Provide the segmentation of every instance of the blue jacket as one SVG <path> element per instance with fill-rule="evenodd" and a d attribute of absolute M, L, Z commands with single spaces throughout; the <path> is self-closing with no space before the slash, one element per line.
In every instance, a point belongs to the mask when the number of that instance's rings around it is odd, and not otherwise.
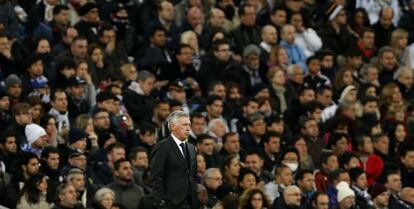
<path fill-rule="evenodd" d="M 305 73 L 307 72 L 306 57 L 304 53 L 304 51 L 299 45 L 295 44 L 292 45 L 283 40 L 280 42 L 280 46 L 286 49 L 289 57 L 289 64 L 297 64 L 301 66 Z"/>

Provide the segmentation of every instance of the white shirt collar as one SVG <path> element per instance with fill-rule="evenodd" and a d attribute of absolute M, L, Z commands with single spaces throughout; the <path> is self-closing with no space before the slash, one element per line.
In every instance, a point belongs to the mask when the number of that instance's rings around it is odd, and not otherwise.
<path fill-rule="evenodd" d="M 272 46 L 264 42 L 261 42 L 260 45 L 263 49 L 269 53 L 271 52 Z"/>

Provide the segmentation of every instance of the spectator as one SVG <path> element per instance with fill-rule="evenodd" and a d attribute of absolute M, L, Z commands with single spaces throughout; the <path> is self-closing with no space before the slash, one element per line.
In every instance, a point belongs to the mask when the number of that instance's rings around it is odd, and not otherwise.
<path fill-rule="evenodd" d="M 57 196 L 56 200 L 55 205 L 52 209 L 61 209 L 65 208 L 72 209 L 82 209 L 84 208 L 82 204 L 78 203 L 77 198 L 77 193 L 75 188 L 72 184 L 68 183 L 67 183 L 60 185 L 57 189 Z"/>
<path fill-rule="evenodd" d="M 94 208 L 111 209 L 115 204 L 114 205 L 115 197 L 115 193 L 111 189 L 105 188 L 100 188 L 95 194 L 94 200 L 96 201 L 96 207 Z"/>
<path fill-rule="evenodd" d="M 41 208 L 48 209 L 52 208 L 52 204 L 50 201 L 49 195 L 47 193 L 48 185 L 46 177 L 42 174 L 38 174 L 34 175 L 29 178 L 28 182 L 22 190 L 22 192 L 20 196 L 20 199 L 16 207 L 16 208 L 20 209 L 27 208 Z"/>
<path fill-rule="evenodd" d="M 375 35 L 375 45 L 379 48 L 389 44 L 390 42 L 392 30 L 393 32 L 396 28 L 393 22 L 394 12 L 392 8 L 390 7 L 383 7 L 379 13 L 379 20 L 373 25 L 373 29 L 375 30 L 376 37 Z"/>
<path fill-rule="evenodd" d="M 274 169 L 274 171 L 275 179 L 264 186 L 264 192 L 269 199 L 269 201 L 274 201 L 278 198 L 282 196 L 283 191 L 289 186 L 293 185 L 293 173 L 291 169 L 287 166 L 285 165 L 281 165 Z"/>
<path fill-rule="evenodd" d="M 372 186 L 370 190 L 370 193 L 373 203 L 372 207 L 376 209 L 379 209 L 388 208 L 389 202 L 389 198 L 390 194 L 387 191 L 386 187 L 382 184 L 376 184 Z"/>
<path fill-rule="evenodd" d="M 204 175 L 204 183 L 206 187 L 208 196 L 207 205 L 207 206 L 211 207 L 215 205 L 218 200 L 217 199 L 217 190 L 223 183 L 223 178 L 221 173 L 219 169 L 215 168 L 209 168 L 211 169 L 207 169 Z"/>
<path fill-rule="evenodd" d="M 301 193 L 300 189 L 296 186 L 292 185 L 285 188 L 281 197 L 275 200 L 272 206 L 272 209 L 281 208 L 289 208 L 293 207 L 298 208 L 304 208 L 304 206 L 301 206 Z"/>
<path fill-rule="evenodd" d="M 243 192 L 240 201 L 241 206 L 240 204 L 241 209 L 246 209 L 250 208 L 257 209 L 262 209 L 269 208 L 270 204 L 264 193 L 259 189 L 258 189 L 252 188 L 254 189 L 249 189 Z"/>
<path fill-rule="evenodd" d="M 232 37 L 233 37 L 236 49 L 236 53 L 241 53 L 242 49 L 243 49 L 250 44 L 260 45 L 260 29 L 256 24 L 256 20 L 257 16 L 254 5 L 249 4 L 247 3 L 245 4 L 240 5 L 239 9 L 240 21 L 240 26 L 235 29 L 231 32 Z"/>

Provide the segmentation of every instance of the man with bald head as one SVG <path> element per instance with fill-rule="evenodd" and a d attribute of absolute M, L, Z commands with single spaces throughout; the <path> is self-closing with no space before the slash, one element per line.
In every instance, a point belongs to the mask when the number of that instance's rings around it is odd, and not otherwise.
<path fill-rule="evenodd" d="M 278 41 L 278 36 L 277 29 L 273 26 L 271 25 L 267 25 L 263 27 L 261 31 L 261 36 L 262 42 L 260 43 L 260 47 L 262 51 L 261 61 L 267 61 L 267 59 L 271 51 L 272 47 L 276 45 Z"/>
<path fill-rule="evenodd" d="M 225 30 L 225 16 L 224 12 L 220 9 L 216 8 L 212 8 L 210 14 L 209 23 L 211 28 L 219 28 Z"/>
<path fill-rule="evenodd" d="M 414 207 L 414 188 L 410 187 L 406 187 L 402 189 L 400 193 L 400 201 L 396 202 L 398 203 L 394 205 L 393 209 L 413 209 Z"/>
<path fill-rule="evenodd" d="M 379 49 L 383 46 L 387 45 L 390 43 L 391 33 L 396 29 L 392 21 L 394 16 L 394 12 L 392 8 L 390 7 L 385 7 L 380 11 L 379 16 L 379 20 L 373 26 L 374 31 L 375 29 L 375 44 Z"/>
<path fill-rule="evenodd" d="M 177 27 L 174 22 L 174 15 L 175 17 L 174 7 L 172 3 L 168 1 L 163 1 L 159 4 L 158 8 L 157 13 L 158 11 L 158 17 L 151 21 L 148 28 L 157 27 L 162 26 L 167 32 L 166 36 L 167 34 L 168 41 L 171 41 L 178 33 L 179 32 Z M 149 32 L 148 30 L 147 33 Z"/>
<path fill-rule="evenodd" d="M 204 48 L 207 44 L 210 32 L 208 25 L 204 24 L 205 16 L 201 9 L 197 7 L 191 7 L 188 11 L 186 17 L 186 21 L 182 27 L 181 28 L 181 32 L 184 32 L 190 30 L 194 31 L 196 33 L 200 47 L 200 48 Z"/>
<path fill-rule="evenodd" d="M 304 203 L 301 207 L 301 198 L 302 198 L 301 194 L 301 190 L 297 186 L 293 185 L 291 186 L 289 186 L 284 189 L 282 197 L 276 199 L 273 204 L 272 209 L 276 209 L 283 208 L 289 209 L 294 208 L 299 209 L 304 208 L 306 207 Z"/>
<path fill-rule="evenodd" d="M 306 61 L 306 57 L 304 53 L 304 49 L 295 43 L 296 30 L 294 26 L 290 24 L 287 24 L 282 27 L 281 36 L 282 39 L 280 43 L 280 46 L 286 49 L 288 53 L 289 60 L 289 64 L 296 64 L 300 65 L 303 69 L 307 69 L 307 67 L 305 63 Z"/>

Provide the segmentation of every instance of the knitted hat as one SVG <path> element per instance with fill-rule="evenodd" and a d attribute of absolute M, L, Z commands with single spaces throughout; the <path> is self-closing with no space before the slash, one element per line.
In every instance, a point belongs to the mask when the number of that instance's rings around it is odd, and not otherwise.
<path fill-rule="evenodd" d="M 83 139 L 88 137 L 87 133 L 83 130 L 78 128 L 71 128 L 69 132 L 69 136 L 68 138 L 69 144 L 72 144 L 79 140 Z"/>
<path fill-rule="evenodd" d="M 342 102 L 345 98 L 346 96 L 350 91 L 358 89 L 353 85 L 349 85 L 345 87 L 342 91 L 340 95 L 339 102 Z"/>
<path fill-rule="evenodd" d="M 48 86 L 48 79 L 44 76 L 40 76 L 32 80 L 31 81 L 31 85 L 33 89 L 35 89 L 44 88 Z"/>
<path fill-rule="evenodd" d="M 246 46 L 243 51 L 243 57 L 245 57 L 253 53 L 259 56 L 260 56 L 261 52 L 260 48 L 257 46 L 253 44 L 249 44 L 251 45 Z"/>
<path fill-rule="evenodd" d="M 41 137 L 47 135 L 46 131 L 40 126 L 34 123 L 30 124 L 25 127 L 25 133 L 27 140 L 28 144 L 31 145 L 37 140 Z"/>
<path fill-rule="evenodd" d="M 375 184 L 371 187 L 369 191 L 372 199 L 373 200 L 378 196 L 385 192 L 387 192 L 387 190 L 384 184 L 378 183 Z"/>
<path fill-rule="evenodd" d="M 8 76 L 5 81 L 6 88 L 8 88 L 13 85 L 17 84 L 21 85 L 22 83 L 20 79 L 17 75 L 13 74 L 12 74 Z"/>
<path fill-rule="evenodd" d="M 338 202 L 340 202 L 347 197 L 351 196 L 355 196 L 355 195 L 354 191 L 350 188 L 347 182 L 343 181 L 341 181 L 336 187 L 337 191 L 338 190 L 337 194 L 337 198 Z"/>

